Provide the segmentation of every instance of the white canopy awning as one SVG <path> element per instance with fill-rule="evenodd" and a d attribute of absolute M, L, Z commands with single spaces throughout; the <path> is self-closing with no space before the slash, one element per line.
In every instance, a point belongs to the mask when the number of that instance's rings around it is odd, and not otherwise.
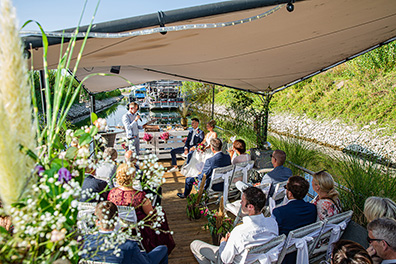
<path fill-rule="evenodd" d="M 336 64 L 344 61 L 379 44 L 384 44 L 396 37 L 396 5 L 394 0 L 307 0 L 294 3 L 295 8 L 294 12 L 288 12 L 285 5 L 259 19 L 255 17 L 277 7 L 273 4 L 286 1 L 265 0 L 267 1 L 231 1 L 167 12 L 95 25 L 92 31 L 109 32 L 124 32 L 158 28 L 149 22 L 156 18 L 168 27 L 184 25 L 222 23 L 249 18 L 253 21 L 234 25 L 191 29 L 186 30 L 168 31 L 165 35 L 158 33 L 138 36 L 117 38 L 92 38 L 88 39 L 76 77 L 81 80 L 90 73 L 110 73 L 111 66 L 121 66 L 119 74 L 135 84 L 161 79 L 190 80 L 206 82 L 256 92 L 273 91 L 318 73 Z M 130 86 L 121 78 L 94 76 L 84 83 L 85 88 L 94 93 Z M 50 68 L 55 68 L 59 59 L 59 44 L 54 44 L 49 47 L 48 62 Z M 38 70 L 41 66 L 42 48 L 33 49 L 34 65 Z M 38 46 L 36 37 L 25 37 L 25 45 Z M 78 41 L 77 49 L 82 41 Z M 60 43 L 53 38 L 52 41 Z"/>

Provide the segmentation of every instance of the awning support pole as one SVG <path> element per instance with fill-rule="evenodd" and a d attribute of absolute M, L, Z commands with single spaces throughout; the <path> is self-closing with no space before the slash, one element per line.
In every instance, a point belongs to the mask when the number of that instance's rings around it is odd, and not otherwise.
<path fill-rule="evenodd" d="M 268 136 L 268 132 L 269 112 L 269 105 L 273 95 L 271 93 L 267 93 L 264 95 L 260 96 L 263 102 L 263 108 L 262 110 L 257 117 L 259 119 L 258 122 L 258 127 L 259 133 L 257 133 L 257 143 L 258 147 L 261 147 L 268 148 L 268 142 L 267 144 Z"/>
<path fill-rule="evenodd" d="M 212 120 L 214 120 L 214 114 L 215 98 L 215 85 L 213 85 L 212 88 Z"/>
<path fill-rule="evenodd" d="M 96 112 L 96 105 L 95 98 L 93 94 L 90 94 L 90 99 L 91 103 L 90 106 L 90 110 L 91 114 Z"/>

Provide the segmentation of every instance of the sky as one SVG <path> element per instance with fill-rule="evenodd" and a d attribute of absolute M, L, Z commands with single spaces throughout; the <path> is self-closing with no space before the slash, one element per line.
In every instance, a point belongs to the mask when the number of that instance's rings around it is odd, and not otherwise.
<path fill-rule="evenodd" d="M 16 8 L 20 27 L 28 20 L 35 20 L 41 24 L 45 31 L 51 31 L 68 28 L 77 27 L 85 2 L 84 0 L 69 0 L 65 1 L 55 0 L 38 0 L 34 1 L 24 0 L 13 0 L 13 4 Z M 158 11 L 164 11 L 224 1 L 226 0 L 101 0 L 99 6 L 95 19 L 96 23 L 154 13 Z M 81 25 L 88 25 L 96 7 L 98 0 L 89 0 L 83 17 Z M 24 30 L 39 30 L 35 24 L 31 23 L 24 28 Z"/>

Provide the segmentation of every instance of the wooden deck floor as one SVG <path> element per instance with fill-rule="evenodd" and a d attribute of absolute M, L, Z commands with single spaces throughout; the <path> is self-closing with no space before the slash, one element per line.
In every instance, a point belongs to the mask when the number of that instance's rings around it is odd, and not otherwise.
<path fill-rule="evenodd" d="M 171 230 L 175 233 L 173 235 L 176 245 L 176 246 L 169 257 L 169 263 L 174 264 L 197 263 L 190 249 L 190 244 L 193 240 L 198 239 L 206 242 L 211 243 L 211 237 L 209 231 L 202 230 L 202 226 L 206 223 L 205 218 L 191 221 L 187 218 L 186 211 L 186 200 L 178 198 L 176 193 L 184 191 L 184 187 L 185 177 L 178 172 L 172 172 L 174 173 L 167 172 L 164 176 L 167 182 L 162 186 L 163 190 L 163 194 L 162 205 L 167 215 L 168 222 Z M 170 160 L 162 160 L 160 163 L 166 168 L 171 168 Z M 182 165 L 182 160 L 178 160 L 178 165 Z"/>

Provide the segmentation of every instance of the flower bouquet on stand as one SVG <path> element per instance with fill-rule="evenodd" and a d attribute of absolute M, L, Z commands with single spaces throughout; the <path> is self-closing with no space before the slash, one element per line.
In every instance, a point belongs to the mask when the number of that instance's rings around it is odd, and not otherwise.
<path fill-rule="evenodd" d="M 226 236 L 227 233 L 232 231 L 233 227 L 233 223 L 231 218 L 227 217 L 224 212 L 223 198 L 222 196 L 220 203 L 219 210 L 213 210 L 211 211 L 207 209 L 201 212 L 206 218 L 207 218 L 208 222 L 203 228 L 209 230 L 212 236 L 212 241 L 214 245 L 218 245 L 220 244 L 220 240 L 221 238 Z"/>
<path fill-rule="evenodd" d="M 170 136 L 170 134 L 168 132 L 165 132 L 161 134 L 160 137 L 161 139 L 165 141 L 166 144 L 168 140 L 169 140 Z"/>
<path fill-rule="evenodd" d="M 148 133 L 144 133 L 143 140 L 147 142 L 149 144 L 153 138 L 153 135 Z"/>

